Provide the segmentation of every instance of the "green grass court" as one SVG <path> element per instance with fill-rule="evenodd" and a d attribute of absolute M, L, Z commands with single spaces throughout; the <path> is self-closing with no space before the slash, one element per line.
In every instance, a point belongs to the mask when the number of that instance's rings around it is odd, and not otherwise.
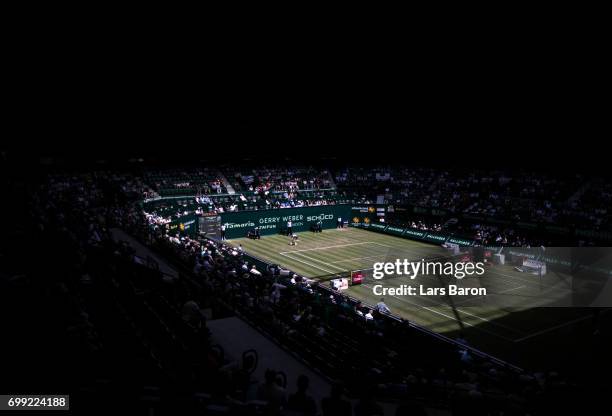
<path fill-rule="evenodd" d="M 384 296 L 385 302 L 394 314 L 452 338 L 463 332 L 472 345 L 520 366 L 554 358 L 555 354 L 540 346 L 556 342 L 580 331 L 581 325 L 591 319 L 590 310 L 581 308 L 541 308 L 540 306 L 560 305 L 570 292 L 572 282 L 565 276 L 550 272 L 543 277 L 515 271 L 511 265 L 490 265 L 482 277 L 457 280 L 434 276 L 419 276 L 415 281 L 403 276 L 377 280 L 367 277 L 364 284 L 349 287 L 344 293 L 371 305 L 376 304 L 382 296 L 373 294 L 373 285 L 380 284 L 387 288 L 422 284 L 426 287 L 441 287 L 450 283 L 465 287 L 486 287 L 488 296 Z M 405 258 L 411 261 L 434 259 L 445 261 L 450 259 L 450 253 L 442 247 L 379 233 L 353 228 L 338 230 L 327 230 L 322 233 L 301 232 L 297 246 L 290 246 L 288 236 L 278 235 L 266 236 L 258 240 L 243 238 L 228 241 L 233 245 L 241 244 L 247 253 L 264 260 L 280 265 L 306 277 L 321 280 L 324 285 L 331 277 L 355 270 L 371 270 L 375 262 L 387 262 Z M 529 355 L 521 353 L 529 351 Z"/>

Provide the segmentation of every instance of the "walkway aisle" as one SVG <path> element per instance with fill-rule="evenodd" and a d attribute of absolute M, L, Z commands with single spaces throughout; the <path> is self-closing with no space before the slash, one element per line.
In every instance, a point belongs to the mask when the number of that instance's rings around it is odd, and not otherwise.
<path fill-rule="evenodd" d="M 145 258 L 149 257 L 156 261 L 159 266 L 159 270 L 163 273 L 170 276 L 178 277 L 178 271 L 172 267 L 162 258 L 156 255 L 148 248 L 139 242 L 134 238 L 119 228 L 111 228 L 110 231 L 115 241 L 127 241 L 136 252 L 135 254 L 140 257 Z"/>

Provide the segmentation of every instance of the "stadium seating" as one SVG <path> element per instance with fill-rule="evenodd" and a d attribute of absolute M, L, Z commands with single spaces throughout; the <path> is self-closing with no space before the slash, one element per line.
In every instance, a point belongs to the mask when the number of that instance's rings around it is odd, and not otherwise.
<path fill-rule="evenodd" d="M 215 170 L 201 168 L 195 169 L 175 169 L 159 171 L 148 171 L 144 174 L 144 178 L 161 196 L 174 196 L 204 194 L 223 193 L 227 191 L 220 180 L 218 172 Z"/>
<path fill-rule="evenodd" d="M 510 178 L 506 173 L 441 172 L 425 169 L 339 169 L 332 178 L 327 170 L 254 168 L 252 182 L 247 172 L 237 172 L 229 181 L 238 193 L 227 195 L 220 176 L 228 177 L 228 167 L 221 173 L 208 169 L 156 171 L 141 174 L 108 172 L 50 176 L 28 195 L 28 210 L 33 226 L 27 233 L 35 234 L 45 243 L 38 254 L 42 271 L 53 270 L 65 280 L 38 281 L 37 290 L 14 298 L 11 302 L 33 304 L 44 323 L 69 322 L 67 328 L 56 328 L 70 339 L 70 348 L 59 354 L 89 364 L 71 377 L 79 383 L 71 387 L 85 395 L 105 389 L 123 395 L 129 409 L 155 408 L 162 413 L 176 408 L 187 409 L 186 414 L 202 414 L 214 408 L 228 414 L 237 409 L 247 414 L 264 414 L 267 403 L 249 402 L 245 391 L 252 380 L 245 372 L 228 373 L 223 349 L 212 344 L 205 319 L 189 315 L 190 306 L 210 310 L 216 317 L 236 314 L 256 326 L 260 331 L 329 377 L 342 382 L 354 398 L 369 389 L 390 400 L 412 399 L 428 405 L 455 408 L 479 405 L 499 414 L 535 410 L 544 396 L 563 393 L 571 384 L 564 374 L 539 374 L 503 367 L 466 349 L 442 341 L 404 322 L 375 312 L 371 322 L 359 315 L 370 307 L 316 285 L 294 283 L 259 265 L 261 277 L 243 272 L 243 267 L 254 260 L 221 243 L 184 236 L 172 241 L 162 225 L 166 221 L 197 210 L 270 209 L 313 204 L 372 201 L 383 193 L 386 202 L 441 208 L 452 213 L 479 214 L 484 220 L 435 221 L 430 215 L 389 218 L 401 225 L 428 230 L 443 230 L 479 238 L 484 244 L 503 238 L 504 244 L 538 244 L 542 235 L 514 230 L 514 225 L 487 221 L 504 218 L 556 223 L 610 231 L 610 213 L 601 202 L 612 203 L 612 187 L 596 177 L 585 188 L 583 179 L 560 180 L 542 176 L 536 181 L 527 175 Z M 138 259 L 129 243 L 114 241 L 109 229 L 118 226 L 177 266 L 181 271 L 178 277 L 165 275 L 150 259 Z M 274 283 L 286 286 L 275 301 L 271 295 Z M 109 405 L 100 404 L 99 414 L 109 414 Z M 170 392 L 175 393 L 170 401 L 161 399 Z M 144 198 L 158 199 L 143 205 Z M 20 278 L 9 283 L 18 287 Z M 44 340 L 53 341 L 50 331 Z M 211 252 L 203 257 L 202 247 Z"/>

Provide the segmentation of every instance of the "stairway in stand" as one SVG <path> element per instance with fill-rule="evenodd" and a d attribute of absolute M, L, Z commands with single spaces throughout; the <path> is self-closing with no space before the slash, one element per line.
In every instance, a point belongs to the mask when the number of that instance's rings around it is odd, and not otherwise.
<path fill-rule="evenodd" d="M 233 187 L 227 179 L 225 175 L 221 172 L 219 170 L 218 174 L 219 178 L 220 179 L 227 190 L 227 193 L 232 195 L 236 193 L 236 192 Z"/>

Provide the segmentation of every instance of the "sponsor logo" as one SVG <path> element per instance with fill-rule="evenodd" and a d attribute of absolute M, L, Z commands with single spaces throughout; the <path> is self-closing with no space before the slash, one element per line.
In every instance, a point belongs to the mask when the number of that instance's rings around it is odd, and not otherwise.
<path fill-rule="evenodd" d="M 279 217 L 265 217 L 259 219 L 259 223 L 262 224 L 273 223 L 277 223 L 279 222 L 281 218 Z"/>
<path fill-rule="evenodd" d="M 227 229 L 239 228 L 254 227 L 255 227 L 255 223 L 248 221 L 249 222 L 241 223 L 227 223 L 226 225 Z"/>
<path fill-rule="evenodd" d="M 259 226 L 259 228 L 260 230 L 273 229 L 277 228 L 277 225 L 275 224 L 267 224 L 269 225 L 265 225 Z"/>
<path fill-rule="evenodd" d="M 455 238 L 449 238 L 448 242 L 460 245 L 466 245 L 468 246 L 472 244 L 471 241 L 467 240 L 463 240 Z"/>
<path fill-rule="evenodd" d="M 446 241 L 446 237 L 442 236 L 439 236 L 431 234 L 427 234 L 426 233 L 425 238 L 429 238 L 440 241 Z"/>
<path fill-rule="evenodd" d="M 287 216 L 283 217 L 283 221 L 298 221 L 303 220 L 304 216 L 302 215 L 294 215 L 290 216 Z"/>
<path fill-rule="evenodd" d="M 319 214 L 321 215 L 308 216 L 306 219 L 307 222 L 329 220 L 333 219 L 335 217 L 331 214 Z"/>
<path fill-rule="evenodd" d="M 408 229 L 404 232 L 407 234 L 412 235 L 419 237 L 423 236 L 423 232 L 421 232 L 413 230 Z"/>

